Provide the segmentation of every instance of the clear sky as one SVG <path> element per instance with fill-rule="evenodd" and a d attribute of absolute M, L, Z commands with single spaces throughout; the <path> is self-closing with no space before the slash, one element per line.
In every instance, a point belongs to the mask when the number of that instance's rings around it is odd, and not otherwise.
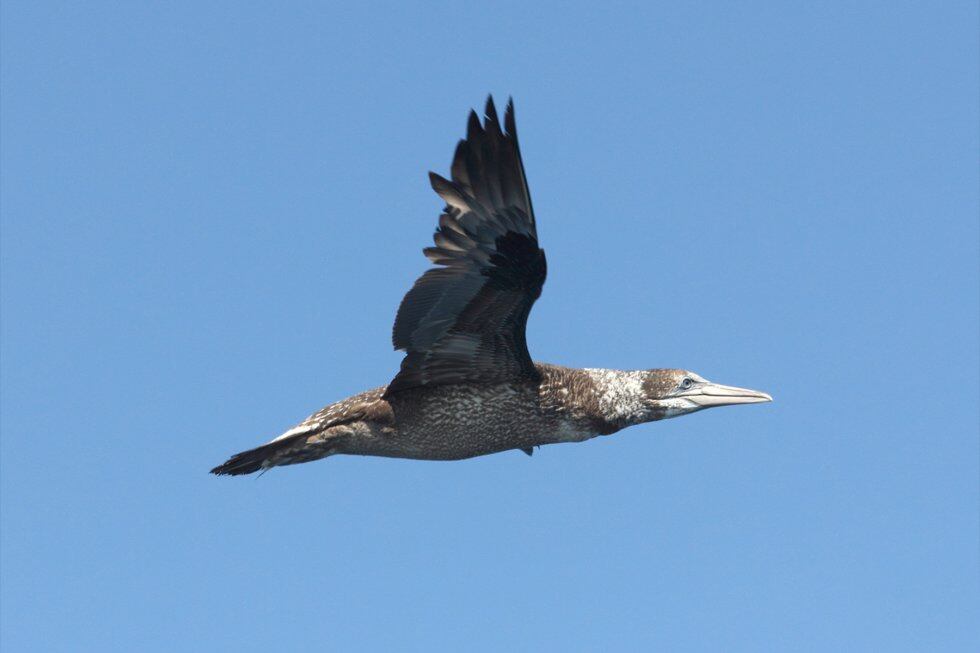
<path fill-rule="evenodd" d="M 2 639 L 4 651 L 361 650 L 979 651 L 978 476 L 978 11 L 976 2 L 708 3 L 402 3 L 44 3 L 9 0 L 2 12 Z M 713 410 L 589 441 L 448 463 L 341 457 L 248 478 L 215 478 L 206 472 L 230 454 L 268 440 L 325 404 L 390 380 L 401 358 L 389 345 L 396 304 L 419 273 L 442 202 L 428 188 L 426 171 L 446 172 L 470 107 L 481 107 L 488 92 L 515 98 L 524 155 L 550 276 L 530 321 L 528 339 L 535 359 L 574 366 L 626 368 L 685 367 L 719 382 L 768 390 L 774 404 Z"/>

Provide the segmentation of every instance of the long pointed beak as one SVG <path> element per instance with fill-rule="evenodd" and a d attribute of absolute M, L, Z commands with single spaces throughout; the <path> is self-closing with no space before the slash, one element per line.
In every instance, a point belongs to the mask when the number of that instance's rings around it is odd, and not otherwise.
<path fill-rule="evenodd" d="M 772 401 L 772 397 L 766 393 L 750 389 L 721 385 L 708 382 L 693 390 L 687 397 L 691 401 L 697 404 L 703 408 L 728 405 L 760 403 Z"/>

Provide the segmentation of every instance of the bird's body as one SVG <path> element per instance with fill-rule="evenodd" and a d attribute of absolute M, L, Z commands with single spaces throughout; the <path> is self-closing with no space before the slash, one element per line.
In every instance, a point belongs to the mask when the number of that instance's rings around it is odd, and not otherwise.
<path fill-rule="evenodd" d="M 399 373 L 389 384 L 329 405 L 267 444 L 237 454 L 211 472 L 236 475 L 343 454 L 438 460 L 455 460 L 515 449 L 530 454 L 536 446 L 565 442 L 578 442 L 637 424 L 680 415 L 713 406 L 770 401 L 765 393 L 714 384 L 689 371 L 669 369 L 624 371 L 597 369 L 577 369 L 531 362 L 524 335 L 528 315 L 544 284 L 546 269 L 544 252 L 539 248 L 534 218 L 516 138 L 512 104 L 507 109 L 502 130 L 492 100 L 488 100 L 484 124 L 472 112 L 466 139 L 458 144 L 452 167 L 452 181 L 430 173 L 433 188 L 447 203 L 434 238 L 436 246 L 423 251 L 437 266 L 420 277 L 399 308 L 393 332 L 394 346 L 407 351 Z"/>
<path fill-rule="evenodd" d="M 585 398 L 573 396 L 545 380 L 540 383 L 531 382 L 480 384 L 464 384 L 415 388 L 386 399 L 375 392 L 377 406 L 384 414 L 382 420 L 363 424 L 363 434 L 355 434 L 339 447 L 339 453 L 422 459 L 457 460 L 513 449 L 530 449 L 536 446 L 565 441 L 580 441 L 596 435 L 604 428 L 594 414 L 590 416 L 580 400 Z"/>
<path fill-rule="evenodd" d="M 270 444 L 275 452 L 270 461 L 277 465 L 303 462 L 335 454 L 348 454 L 435 460 L 456 460 L 514 449 L 530 451 L 536 446 L 564 442 L 577 442 L 619 430 L 615 414 L 603 415 L 600 408 L 604 388 L 596 379 L 611 378 L 615 373 L 608 370 L 578 370 L 550 365 L 536 364 L 540 379 L 511 383 L 474 384 L 470 383 L 414 388 L 385 398 L 385 387 L 373 389 L 325 407 Z M 241 460 L 229 460 L 229 470 L 259 465 L 270 457 L 263 452 L 255 456 L 243 451 Z"/>

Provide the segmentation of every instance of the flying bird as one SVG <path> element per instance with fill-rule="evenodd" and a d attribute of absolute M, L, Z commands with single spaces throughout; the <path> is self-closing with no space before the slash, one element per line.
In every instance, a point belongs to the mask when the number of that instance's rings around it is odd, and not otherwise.
<path fill-rule="evenodd" d="M 583 441 L 601 435 L 610 435 L 630 426 L 683 415 L 711 407 L 772 401 L 767 393 L 713 383 L 692 372 L 678 369 L 613 370 L 609 369 L 577 369 L 532 361 L 525 338 L 526 321 L 546 279 L 546 257 L 539 244 L 534 213 L 519 149 L 512 99 L 508 104 L 501 124 L 491 96 L 487 102 L 482 123 L 475 111 L 469 114 L 466 137 L 456 147 L 448 179 L 430 172 L 431 186 L 446 204 L 434 235 L 434 246 L 422 250 L 433 265 L 415 283 L 399 305 L 393 328 L 393 347 L 406 351 L 399 371 L 389 384 L 326 406 L 267 444 L 236 454 L 210 472 L 220 475 L 240 475 L 342 454 L 368 455 L 430 460 L 456 460 L 516 449 L 531 455 L 538 445 Z"/>

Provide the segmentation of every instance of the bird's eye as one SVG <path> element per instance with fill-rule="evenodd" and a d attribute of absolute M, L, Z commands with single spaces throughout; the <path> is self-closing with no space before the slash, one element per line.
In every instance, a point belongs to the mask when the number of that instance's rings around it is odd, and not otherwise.
<path fill-rule="evenodd" d="M 691 378 L 687 377 L 688 378 L 684 378 L 680 385 L 681 389 L 686 390 L 692 387 L 694 382 Z"/>

